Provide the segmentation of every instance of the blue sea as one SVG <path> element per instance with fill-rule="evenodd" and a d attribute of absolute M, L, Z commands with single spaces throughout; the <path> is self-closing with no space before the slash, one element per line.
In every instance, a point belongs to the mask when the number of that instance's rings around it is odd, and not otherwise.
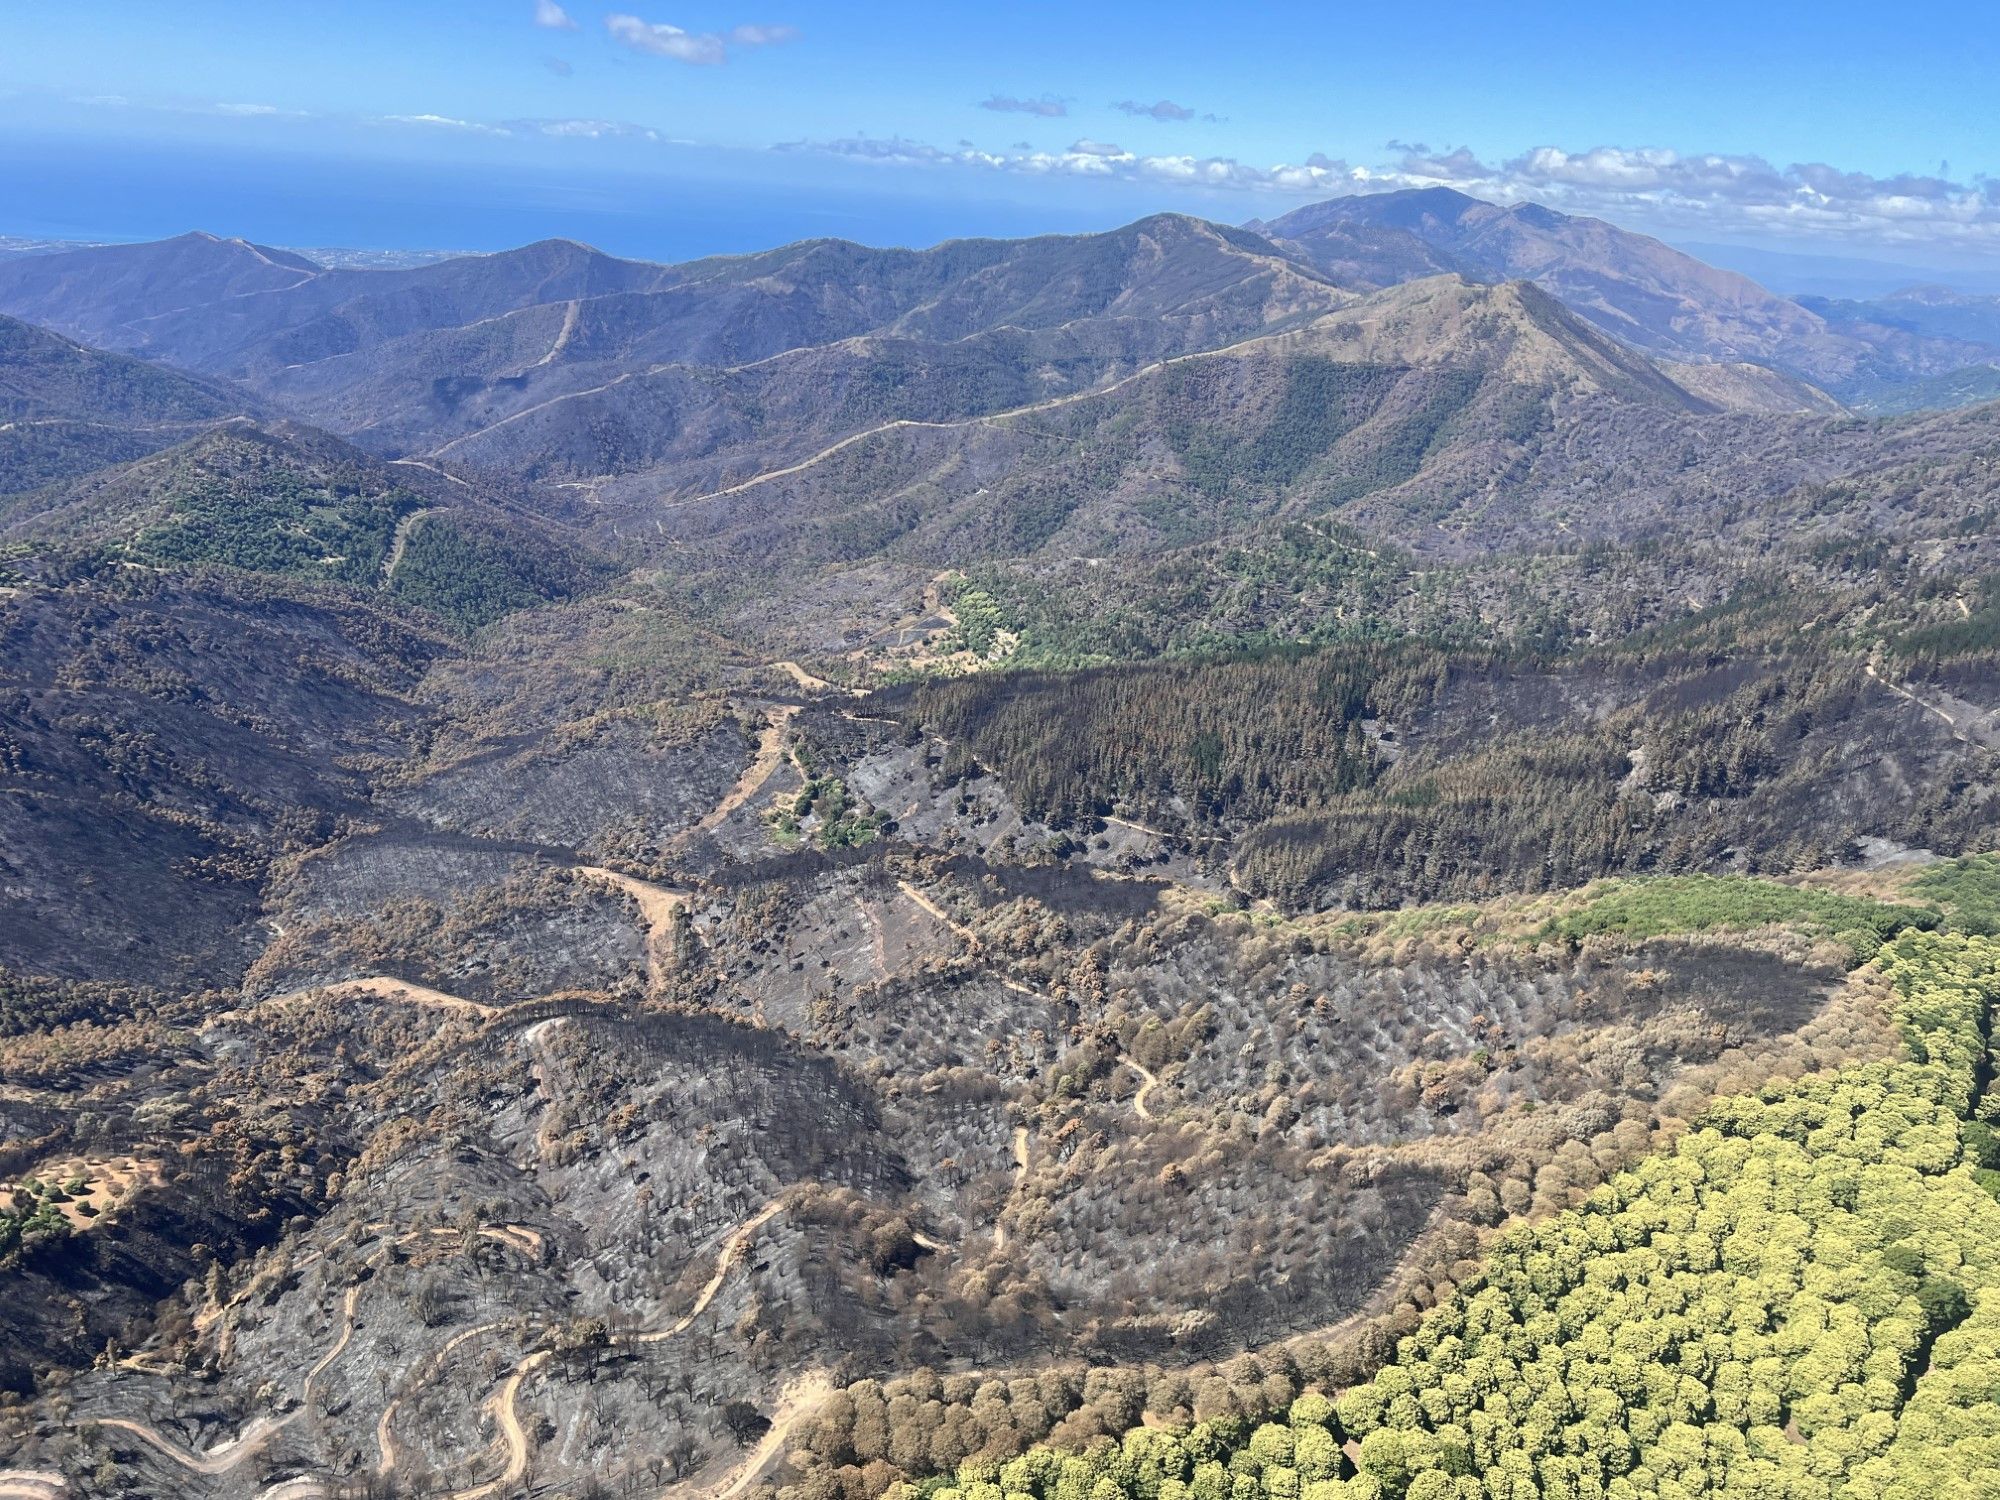
<path fill-rule="evenodd" d="M 894 169 L 786 164 L 790 179 L 775 178 L 751 152 L 739 154 L 746 171 L 731 176 L 727 161 L 688 162 L 681 173 L 668 153 L 659 171 L 591 174 L 495 161 L 447 164 L 337 156 L 234 154 L 176 142 L 144 147 L 62 138 L 0 137 L 0 235 L 105 242 L 159 239 L 197 229 L 278 246 L 398 250 L 496 250 L 551 237 L 573 238 L 618 255 L 666 261 L 762 249 L 807 238 L 835 236 L 878 245 L 927 245 L 950 237 L 1082 232 L 1124 223 L 1156 206 L 1124 193 L 1029 203 L 959 194 L 925 197 L 920 182 L 899 180 Z"/>

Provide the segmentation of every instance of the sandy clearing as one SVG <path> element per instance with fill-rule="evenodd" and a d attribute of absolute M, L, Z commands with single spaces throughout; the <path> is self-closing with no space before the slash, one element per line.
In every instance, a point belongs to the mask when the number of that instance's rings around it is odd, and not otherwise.
<path fill-rule="evenodd" d="M 296 991 L 275 998 L 286 1001 L 303 999 L 315 993 L 322 993 L 335 998 L 363 995 L 488 1019 L 501 1013 L 500 1008 L 473 1001 L 416 983 L 382 976 L 370 976 Z"/>
<path fill-rule="evenodd" d="M 21 1182 L 32 1179 L 59 1186 L 80 1177 L 90 1185 L 83 1193 L 71 1195 L 71 1201 L 57 1206 L 73 1232 L 83 1232 L 108 1223 L 118 1208 L 137 1191 L 161 1185 L 165 1179 L 161 1162 L 128 1157 L 114 1158 L 73 1157 L 39 1162 L 10 1181 L 0 1182 L 0 1197 L 9 1194 Z M 86 1206 L 94 1210 L 92 1214 L 82 1212 Z"/>

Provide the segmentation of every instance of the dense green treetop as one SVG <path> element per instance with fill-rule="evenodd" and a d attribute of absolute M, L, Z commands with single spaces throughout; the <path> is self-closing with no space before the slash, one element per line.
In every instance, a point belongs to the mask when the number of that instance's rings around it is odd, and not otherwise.
<path fill-rule="evenodd" d="M 1980 1180 L 1990 1006 L 2000 994 L 2000 944 L 1983 937 L 1908 930 L 1886 943 L 1877 960 L 1894 983 L 1906 1059 L 1817 1075 L 1720 1102 L 1676 1147 L 1607 1182 L 1578 1209 L 1513 1231 L 1497 1244 L 1482 1275 L 1433 1312 L 1375 1378 L 1337 1396 L 1301 1395 L 1283 1422 L 1206 1421 L 1182 1432 L 1141 1427 L 1079 1455 L 1044 1449 L 910 1488 L 941 1500 L 1690 1500 L 1702 1496 L 1795 1500 L 1978 1500 L 2000 1490 L 2000 1205 Z"/>

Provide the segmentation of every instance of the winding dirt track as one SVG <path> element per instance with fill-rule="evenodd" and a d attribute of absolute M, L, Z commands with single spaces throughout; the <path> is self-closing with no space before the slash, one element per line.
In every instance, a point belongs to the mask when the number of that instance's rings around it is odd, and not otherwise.
<path fill-rule="evenodd" d="M 1160 1082 L 1156 1075 L 1128 1056 L 1122 1061 L 1141 1077 L 1141 1086 L 1134 1094 L 1131 1101 L 1135 1112 L 1141 1119 L 1150 1120 L 1155 1118 L 1147 1103 L 1148 1097 Z"/>
<path fill-rule="evenodd" d="M 352 1343 L 363 1282 L 345 1290 L 340 1333 L 303 1378 L 299 1407 L 282 1417 L 258 1416 L 234 1438 L 203 1453 L 194 1453 L 148 1425 L 123 1418 L 98 1418 L 93 1425 L 127 1432 L 190 1473 L 225 1475 L 264 1448 L 271 1438 L 311 1411 L 318 1383 Z M 530 1464 L 529 1442 L 516 1410 L 524 1382 L 553 1357 L 547 1348 L 523 1357 L 490 1400 L 509 1458 L 501 1477 L 454 1494 L 449 1500 L 480 1500 L 518 1482 Z M 312 987 L 274 998 L 293 1001 L 317 993 L 336 997 L 364 995 L 491 1020 L 501 1009 L 406 981 L 373 976 Z M 758 1229 L 783 1210 L 776 1197 L 731 1232 L 718 1249 L 715 1270 L 688 1312 L 669 1327 L 648 1333 L 614 1335 L 614 1344 L 653 1344 L 679 1337 L 709 1308 Z M 739 1468 L 725 1495 L 735 1496 L 776 1456 L 792 1427 L 832 1391 L 826 1377 L 816 1372 L 787 1387 L 770 1431 Z M 783 706 L 773 710 L 754 759 L 732 789 L 688 834 L 717 826 L 758 792 L 784 759 L 785 735 L 797 707 Z M 574 866 L 577 873 L 612 886 L 635 899 L 648 926 L 649 951 L 671 944 L 674 919 L 689 895 L 599 866 Z M 515 1324 L 508 1319 L 461 1330 L 431 1355 L 382 1411 L 376 1423 L 377 1474 L 387 1474 L 397 1466 L 394 1418 L 411 1390 L 418 1388 L 464 1343 Z M 0 1470 L 0 1500 L 63 1500 L 70 1493 L 63 1475 L 49 1471 Z M 524 1225 L 481 1225 L 478 1234 L 529 1254 L 541 1253 L 542 1234 Z M 266 1489 L 259 1500 L 304 1500 L 329 1493 L 323 1481 L 301 1476 Z M 552 1120 L 561 1098 L 550 1066 L 537 1071 L 550 1098 L 548 1118 Z M 524 1038 L 540 1052 L 543 1033 L 567 1019 L 558 1016 L 526 1028 Z M 392 1244 L 457 1231 L 433 1227 L 400 1235 Z M 787 663 L 803 686 L 834 687 Z M 536 1145 L 543 1155 L 549 1148 L 546 1119 Z M 400 557 L 401 527 L 388 573 Z"/>
<path fill-rule="evenodd" d="M 783 1451 L 790 1434 L 799 1423 L 813 1415 L 821 1404 L 834 1394 L 835 1386 L 825 1373 L 814 1370 L 787 1386 L 781 1394 L 769 1428 L 759 1442 L 731 1473 L 726 1487 L 713 1491 L 709 1500 L 732 1500 L 758 1478 Z M 667 1494 L 695 1493 L 690 1483 L 673 1487 Z"/>
<path fill-rule="evenodd" d="M 954 430 L 1007 423 L 1011 420 L 1105 397 L 1174 365 L 1233 357 L 1250 348 L 1296 336 L 1298 329 L 1289 328 L 1277 333 L 1259 334 L 1218 348 L 1177 355 L 1152 362 L 1113 382 L 1008 409 L 942 421 L 896 418 L 840 439 L 804 459 L 716 490 L 667 502 L 662 508 L 681 508 L 741 494 L 761 485 L 808 470 L 853 446 L 874 437 L 898 430 Z M 442 454 L 451 444 L 435 450 Z"/>
<path fill-rule="evenodd" d="M 343 1326 L 338 1339 L 309 1371 L 302 1384 L 301 1408 L 309 1412 L 312 1407 L 315 1383 L 346 1349 L 351 1341 L 355 1328 L 357 1307 L 363 1284 L 358 1282 L 348 1288 L 343 1303 Z"/>
<path fill-rule="evenodd" d="M 257 1417 L 235 1438 L 197 1455 L 148 1425 L 121 1418 L 94 1418 L 96 1426 L 128 1432 L 184 1469 L 211 1477 L 227 1473 L 262 1450 L 271 1438 L 311 1412 L 318 1382 L 350 1346 L 357 1324 L 358 1305 L 365 1282 L 357 1281 L 344 1293 L 340 1331 L 334 1341 L 308 1371 L 302 1382 L 299 1406 L 283 1417 Z M 41 1482 L 51 1476 L 0 1472 L 0 1500 L 41 1500 L 66 1493 L 59 1475 L 53 1490 Z M 537 1231 L 513 1224 L 480 1226 L 479 1234 L 517 1249 L 539 1251 L 541 1238 Z M 323 1484 L 301 1477 L 266 1491 L 260 1500 L 288 1500 L 292 1497 L 325 1493 Z M 408 1232 L 390 1243 L 398 1246 L 413 1239 L 457 1231 L 435 1228 Z M 396 1402 L 392 1402 L 378 1426 L 378 1437 L 386 1441 L 387 1424 Z M 40 1489 L 19 1487 L 41 1483 Z"/>
<path fill-rule="evenodd" d="M 377 1473 L 386 1474 L 393 1470 L 397 1461 L 396 1448 L 392 1428 L 395 1415 L 411 1391 L 427 1383 L 455 1350 L 471 1340 L 510 1326 L 510 1321 L 496 1321 L 463 1330 L 455 1335 L 430 1356 L 419 1369 L 417 1376 L 405 1382 L 403 1390 L 390 1400 L 378 1418 L 376 1429 L 376 1438 L 378 1450 Z"/>
<path fill-rule="evenodd" d="M 548 1161 L 553 1151 L 556 1138 L 555 1127 L 565 1098 L 557 1079 L 558 1069 L 543 1039 L 549 1030 L 568 1024 L 568 1017 L 556 1017 L 533 1024 L 522 1033 L 522 1038 L 534 1054 L 536 1061 L 532 1066 L 537 1084 L 546 1101 L 542 1119 L 535 1138 L 536 1155 L 539 1160 Z"/>
<path fill-rule="evenodd" d="M 530 1459 L 529 1440 L 516 1411 L 520 1391 L 527 1378 L 550 1361 L 552 1352 L 544 1348 L 521 1359 L 498 1390 L 491 1403 L 509 1459 L 500 1477 L 451 1494 L 447 1500 L 482 1500 L 520 1482 L 525 1477 Z M 783 1209 L 782 1199 L 774 1198 L 732 1231 L 719 1248 L 715 1270 L 688 1313 L 667 1328 L 648 1333 L 614 1336 L 612 1343 L 622 1345 L 658 1344 L 679 1336 L 709 1307 L 757 1230 Z"/>
<path fill-rule="evenodd" d="M 299 1407 L 282 1418 L 258 1417 L 234 1439 L 197 1455 L 147 1425 L 122 1418 L 98 1418 L 95 1425 L 127 1431 L 190 1472 L 213 1476 L 226 1473 L 260 1450 L 274 1436 L 311 1410 L 316 1383 L 349 1346 L 355 1329 L 357 1309 L 362 1283 L 350 1285 L 344 1297 L 342 1325 L 337 1339 L 304 1376 Z"/>
<path fill-rule="evenodd" d="M 50 1471 L 7 1470 L 0 1472 L 0 1500 L 61 1500 L 69 1494 L 66 1482 L 61 1475 Z"/>
<path fill-rule="evenodd" d="M 95 1426 L 127 1431 L 188 1471 L 210 1476 L 225 1474 L 260 1450 L 269 1439 L 293 1421 L 299 1413 L 295 1412 L 284 1418 L 259 1417 L 251 1422 L 235 1439 L 203 1453 L 193 1453 L 144 1424 L 120 1418 L 96 1418 Z"/>

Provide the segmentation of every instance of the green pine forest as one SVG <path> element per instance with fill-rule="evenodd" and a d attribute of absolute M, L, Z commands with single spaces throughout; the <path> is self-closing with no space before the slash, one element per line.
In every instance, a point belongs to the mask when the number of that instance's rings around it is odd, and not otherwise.
<path fill-rule="evenodd" d="M 1720 1102 L 1675 1147 L 1610 1180 L 1577 1209 L 1509 1233 L 1474 1280 L 1432 1312 L 1373 1379 L 1343 1392 L 1299 1395 L 1284 1421 L 1209 1420 L 1182 1431 L 1142 1426 L 1082 1454 L 1043 1449 L 904 1488 L 935 1500 L 1697 1500 L 1985 1500 L 2000 1493 L 2000 1158 L 1992 1129 L 1990 1023 L 2000 992 L 2000 943 L 1979 935 L 1911 930 L 1898 934 L 1875 958 L 1893 984 L 1904 1059 L 1814 1075 Z"/>

